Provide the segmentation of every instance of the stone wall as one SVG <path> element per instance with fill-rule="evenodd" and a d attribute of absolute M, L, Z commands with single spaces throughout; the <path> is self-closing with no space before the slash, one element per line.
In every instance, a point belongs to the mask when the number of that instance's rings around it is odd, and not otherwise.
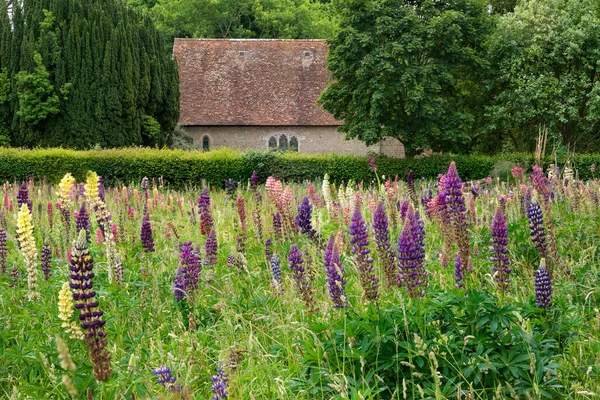
<path fill-rule="evenodd" d="M 404 145 L 395 138 L 386 138 L 379 143 L 368 147 L 363 143 L 355 139 L 345 141 L 343 133 L 337 132 L 335 126 L 284 126 L 280 127 L 266 126 L 188 126 L 183 128 L 188 135 L 192 137 L 195 145 L 202 148 L 203 138 L 208 137 L 210 149 L 225 147 L 241 150 L 269 150 L 269 139 L 273 145 L 273 139 L 278 146 L 280 138 L 284 135 L 288 142 L 288 146 L 293 137 L 297 139 L 299 152 L 308 154 L 327 153 L 349 154 L 363 156 L 370 152 L 398 158 L 405 158 Z"/>
<path fill-rule="evenodd" d="M 328 153 L 349 154 L 362 156 L 370 152 L 379 153 L 380 145 L 368 146 L 357 140 L 345 140 L 343 134 L 336 131 L 336 126 L 284 126 L 280 127 L 266 126 L 187 126 L 183 128 L 188 135 L 192 137 L 195 145 L 201 148 L 203 136 L 208 136 L 210 149 L 225 147 L 242 150 L 269 150 L 269 139 L 273 137 L 278 140 L 284 134 L 289 142 L 293 136 L 298 140 L 298 152 L 311 154 L 320 153 Z"/>

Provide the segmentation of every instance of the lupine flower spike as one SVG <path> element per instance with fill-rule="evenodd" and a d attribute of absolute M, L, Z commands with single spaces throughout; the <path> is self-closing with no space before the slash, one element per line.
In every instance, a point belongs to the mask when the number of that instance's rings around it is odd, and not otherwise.
<path fill-rule="evenodd" d="M 389 241 L 388 222 L 385 206 L 383 202 L 379 202 L 376 207 L 373 217 L 373 223 L 374 239 L 376 244 L 376 248 L 386 280 L 387 287 L 390 288 L 396 285 L 396 273 L 395 256 Z"/>
<path fill-rule="evenodd" d="M 271 272 L 272 276 L 271 287 L 275 294 L 283 294 L 284 290 L 283 283 L 281 277 L 281 263 L 279 254 L 276 253 L 271 256 L 270 260 Z"/>
<path fill-rule="evenodd" d="M 215 395 L 211 398 L 214 400 L 218 400 L 227 399 L 228 394 L 228 382 L 227 375 L 224 370 L 220 362 L 219 363 L 216 375 L 212 376 L 210 380 L 213 384 L 211 389 Z"/>
<path fill-rule="evenodd" d="M 424 289 L 428 287 L 427 274 L 425 269 L 424 232 L 423 225 L 418 213 L 410 209 L 408 212 L 407 220 L 398 239 L 398 256 L 399 262 L 398 281 L 399 285 L 405 286 L 410 297 L 420 297 L 424 295 Z"/>
<path fill-rule="evenodd" d="M 0 274 L 5 274 L 7 270 L 7 258 L 8 254 L 7 241 L 7 236 L 6 231 L 0 228 Z"/>
<path fill-rule="evenodd" d="M 58 296 L 58 306 L 59 312 L 58 316 L 61 321 L 61 327 L 69 334 L 72 339 L 83 339 L 84 335 L 79 325 L 72 321 L 72 317 L 74 310 L 73 296 L 69 282 L 64 282 Z"/>
<path fill-rule="evenodd" d="M 141 241 L 145 252 L 155 252 L 154 242 L 153 238 L 151 225 L 148 213 L 146 213 L 143 218 L 141 229 Z"/>
<path fill-rule="evenodd" d="M 334 235 L 331 235 L 325 250 L 324 260 L 324 264 L 326 268 L 327 276 L 327 284 L 331 300 L 333 304 L 334 308 L 344 308 L 348 306 L 347 298 L 344 287 L 346 282 L 345 280 L 344 271 L 340 258 L 339 251 L 335 243 Z"/>
<path fill-rule="evenodd" d="M 449 168 L 444 181 L 444 189 L 445 201 L 450 222 L 454 232 L 456 240 L 463 264 L 466 266 L 467 271 L 471 271 L 472 267 L 470 259 L 470 255 L 469 240 L 467 228 L 466 208 L 462 191 L 462 181 L 459 176 L 454 162 L 452 162 Z"/>
<path fill-rule="evenodd" d="M 350 231 L 352 247 L 352 251 L 359 273 L 362 287 L 363 287 L 365 299 L 373 302 L 377 302 L 379 294 L 378 289 L 379 278 L 376 274 L 372 264 L 373 262 L 370 253 L 367 228 L 359 207 L 355 206 L 350 226 Z"/>
<path fill-rule="evenodd" d="M 296 244 L 292 244 L 289 251 L 289 255 L 288 259 L 290 268 L 293 272 L 293 278 L 296 284 L 298 290 L 310 314 L 318 310 L 315 307 L 312 288 L 309 280 L 305 272 L 304 261 L 302 258 L 302 254 Z"/>
<path fill-rule="evenodd" d="M 163 385 L 164 387 L 172 392 L 178 392 L 181 390 L 181 386 L 176 383 L 176 379 L 169 367 L 161 366 L 152 371 L 155 376 L 157 376 L 157 383 Z"/>
<path fill-rule="evenodd" d="M 490 259 L 493 264 L 492 268 L 494 281 L 497 283 L 499 290 L 504 291 L 509 290 L 511 281 L 510 277 L 509 260 L 507 256 L 508 234 L 508 230 L 506 220 L 501 208 L 499 207 L 496 212 L 491 227 L 491 249 L 493 253 Z"/>
<path fill-rule="evenodd" d="M 549 309 L 552 305 L 552 285 L 550 277 L 546 267 L 545 259 L 541 259 L 539 268 L 536 272 L 535 277 L 535 284 L 536 304 L 538 308 Z"/>
<path fill-rule="evenodd" d="M 80 310 L 79 318 L 81 322 L 81 327 L 85 330 L 85 334 L 84 338 L 89 351 L 90 358 L 94 365 L 93 369 L 95 378 L 100 381 L 107 381 L 111 374 L 110 354 L 106 347 L 107 345 L 106 334 L 103 329 L 105 322 L 102 318 L 103 312 L 98 308 L 99 304 L 95 297 L 97 293 L 93 290 L 94 264 L 88 246 L 86 238 L 85 231 L 81 230 L 78 237 L 73 243 L 73 248 L 71 264 L 71 287 L 74 291 L 73 296 L 75 303 L 75 308 Z"/>
<path fill-rule="evenodd" d="M 32 217 L 27 204 L 23 203 L 18 213 L 17 228 L 18 239 L 21 251 L 24 256 L 28 277 L 28 298 L 32 301 L 39 299 L 40 295 L 38 291 L 38 274 L 36 266 L 37 252 L 33 231 Z"/>

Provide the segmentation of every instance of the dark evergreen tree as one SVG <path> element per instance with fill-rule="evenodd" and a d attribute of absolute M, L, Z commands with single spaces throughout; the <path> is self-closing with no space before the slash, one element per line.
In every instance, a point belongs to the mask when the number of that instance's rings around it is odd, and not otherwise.
<path fill-rule="evenodd" d="M 0 0 L 0 145 L 9 143 L 18 146 L 58 146 L 80 148 L 88 148 L 93 146 L 112 147 L 135 145 L 168 145 L 179 115 L 179 97 L 177 65 L 166 50 L 163 37 L 154 27 L 150 19 L 129 8 L 119 0 L 32 0 L 14 1 L 9 11 L 7 0 Z"/>

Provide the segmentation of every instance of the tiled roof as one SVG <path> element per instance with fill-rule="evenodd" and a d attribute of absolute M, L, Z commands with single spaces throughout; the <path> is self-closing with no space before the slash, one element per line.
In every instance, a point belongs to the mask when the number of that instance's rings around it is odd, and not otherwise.
<path fill-rule="evenodd" d="M 174 54 L 179 66 L 181 100 L 180 125 L 268 125 L 273 126 L 316 125 L 321 126 L 342 124 L 315 103 L 321 92 L 326 86 L 329 74 L 326 68 L 327 44 L 321 40 L 309 40 L 175 39 Z"/>

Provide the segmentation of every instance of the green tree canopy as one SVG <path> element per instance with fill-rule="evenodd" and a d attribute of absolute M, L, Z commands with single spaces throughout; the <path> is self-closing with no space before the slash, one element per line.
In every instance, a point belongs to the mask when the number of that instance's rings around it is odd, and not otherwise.
<path fill-rule="evenodd" d="M 314 0 L 130 0 L 132 5 L 145 9 L 168 38 L 181 37 L 228 38 L 326 38 L 331 37 L 336 26 L 336 21 L 332 6 L 326 2 L 321 2 Z"/>
<path fill-rule="evenodd" d="M 533 150 L 540 126 L 546 126 L 553 141 L 578 151 L 598 151 L 600 147 L 600 128 L 598 124 L 600 117 L 600 9 L 597 0 L 528 0 L 517 6 L 514 12 L 502 16 L 489 40 L 489 77 L 487 81 L 489 100 L 486 107 L 485 128 L 477 139 L 478 148 L 488 151 L 505 147 L 511 150 Z"/>
<path fill-rule="evenodd" d="M 490 16 L 487 10 L 487 2 L 476 0 L 450 0 L 442 2 L 434 0 L 340 0 L 338 4 L 340 12 L 340 30 L 331 42 L 328 67 L 332 72 L 331 84 L 323 93 L 320 100 L 325 109 L 344 122 L 340 129 L 350 138 L 357 138 L 369 144 L 377 143 L 384 136 L 395 137 L 403 141 L 409 154 L 414 154 L 421 148 L 458 151 L 470 142 L 469 134 L 475 118 L 473 111 L 478 93 L 477 72 L 484 63 L 482 46 L 490 26 Z"/>
<path fill-rule="evenodd" d="M 26 0 L 13 2 L 10 17 L 7 0 L 0 0 L 0 144 L 9 140 L 11 144 L 19 146 L 59 146 L 85 148 L 96 145 L 107 147 L 166 144 L 169 140 L 179 116 L 179 94 L 177 66 L 166 51 L 163 37 L 153 26 L 152 22 L 116 0 Z"/>

